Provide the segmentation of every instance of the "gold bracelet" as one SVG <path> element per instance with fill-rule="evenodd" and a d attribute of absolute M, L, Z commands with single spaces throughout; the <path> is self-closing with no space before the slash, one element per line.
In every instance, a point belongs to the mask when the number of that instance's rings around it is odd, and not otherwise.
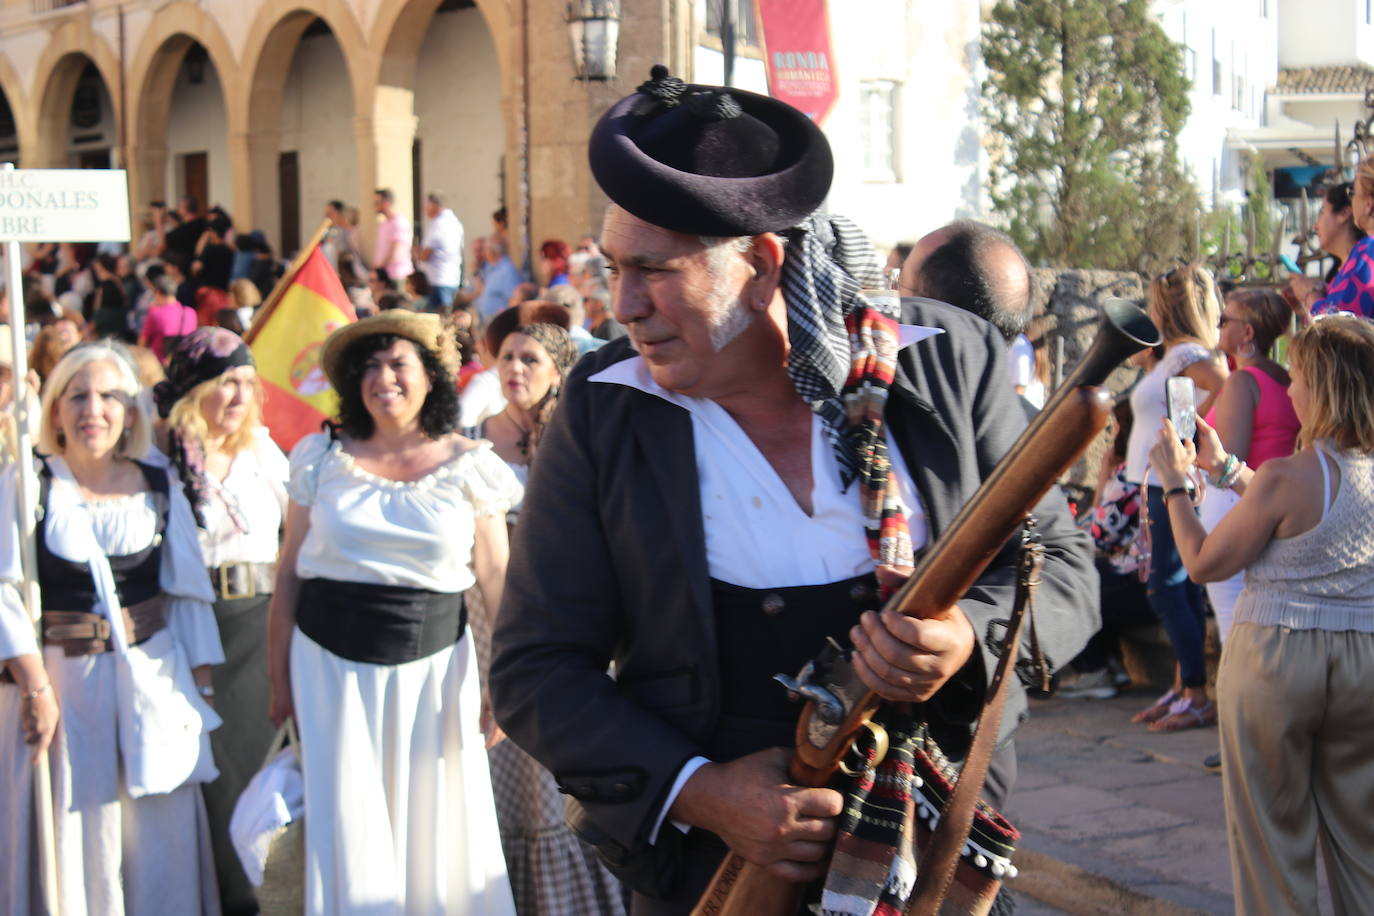
<path fill-rule="evenodd" d="M 29 692 L 23 693 L 23 700 L 31 702 L 52 688 L 52 683 L 50 681 L 41 687 Z"/>

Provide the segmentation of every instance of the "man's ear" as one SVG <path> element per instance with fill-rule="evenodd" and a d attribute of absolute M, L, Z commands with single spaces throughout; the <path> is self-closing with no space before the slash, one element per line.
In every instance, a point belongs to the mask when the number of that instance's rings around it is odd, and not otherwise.
<path fill-rule="evenodd" d="M 751 247 L 742 255 L 753 272 L 753 277 L 747 285 L 747 301 L 752 305 L 762 308 L 767 306 L 780 284 L 781 269 L 785 252 L 785 247 L 780 237 L 774 233 L 764 233 L 753 238 Z"/>

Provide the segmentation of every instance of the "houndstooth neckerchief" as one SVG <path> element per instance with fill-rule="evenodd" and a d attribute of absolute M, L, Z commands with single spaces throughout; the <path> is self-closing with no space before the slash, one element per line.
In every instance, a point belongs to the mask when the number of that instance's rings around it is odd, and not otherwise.
<path fill-rule="evenodd" d="M 876 253 L 866 235 L 847 217 L 816 212 L 799 225 L 782 233 L 789 242 L 780 277 L 787 309 L 790 346 L 788 373 L 797 392 L 823 420 L 823 427 L 838 460 L 844 489 L 860 474 L 859 458 L 848 436 L 849 425 L 841 393 L 852 366 L 851 343 L 844 319 L 857 307 L 886 305 L 860 296 L 860 289 L 882 287 L 883 279 Z M 885 312 L 896 319 L 896 312 L 890 309 Z"/>

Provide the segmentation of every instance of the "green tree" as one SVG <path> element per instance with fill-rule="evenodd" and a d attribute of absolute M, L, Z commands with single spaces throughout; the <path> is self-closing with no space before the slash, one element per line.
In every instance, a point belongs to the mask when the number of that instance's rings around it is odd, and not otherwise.
<path fill-rule="evenodd" d="M 1199 210 L 1198 190 L 1179 163 L 1176 138 L 1190 111 L 1181 47 L 1169 40 L 1143 0 L 998 0 L 983 28 L 982 51 L 987 70 L 982 107 L 990 138 L 990 194 L 997 212 L 1032 261 L 1051 266 L 1149 271 L 1192 250 Z"/>

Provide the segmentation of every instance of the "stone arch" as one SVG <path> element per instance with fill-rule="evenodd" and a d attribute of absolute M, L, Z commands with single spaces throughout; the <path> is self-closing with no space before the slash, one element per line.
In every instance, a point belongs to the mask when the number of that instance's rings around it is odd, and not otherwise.
<path fill-rule="evenodd" d="M 262 229 L 275 244 L 280 244 L 280 202 L 277 184 L 271 177 L 278 176 L 283 98 L 296 53 L 307 30 L 318 18 L 328 27 L 338 46 L 349 85 L 351 100 L 348 111 L 356 111 L 360 85 L 366 82 L 371 60 L 365 37 L 351 7 L 343 0 L 307 0 L 282 8 L 263 4 L 249 34 L 239 71 L 238 90 L 230 100 L 230 125 L 243 125 L 241 130 L 231 130 L 231 157 L 234 161 L 235 217 L 242 225 Z M 357 133 L 356 117 L 350 127 Z"/>
<path fill-rule="evenodd" d="M 382 0 L 370 32 L 379 39 L 366 95 L 359 98 L 358 122 L 371 126 L 371 136 L 359 136 L 360 179 L 365 186 L 410 187 L 417 177 L 412 170 L 411 148 L 422 129 L 417 94 L 422 81 L 419 72 L 424 47 L 444 0 Z M 495 52 L 496 84 L 491 102 L 492 113 L 500 112 L 496 158 L 514 147 L 517 126 L 512 109 L 515 81 L 513 51 L 519 45 L 514 40 L 514 16 L 507 0 L 472 0 L 491 50 Z M 485 230 L 485 222 L 494 205 L 481 207 L 480 222 L 473 224 L 478 208 L 472 205 L 466 215 L 450 193 L 451 202 L 473 234 Z M 503 197 L 510 201 L 519 181 L 519 170 L 506 163 Z M 422 175 L 428 191 L 436 189 L 428 169 Z M 400 209 L 409 214 L 412 202 L 407 198 Z M 431 138 L 424 139 L 424 150 L 432 149 Z M 493 159 L 493 177 L 499 172 Z"/>
<path fill-rule="evenodd" d="M 129 150 L 130 197 L 136 208 L 149 199 L 167 198 L 165 180 L 168 151 L 167 139 L 176 78 L 187 52 L 195 43 L 204 48 L 221 84 L 226 112 L 230 110 L 229 99 L 230 89 L 237 81 L 237 61 L 218 23 L 200 8 L 186 0 L 178 0 L 161 10 L 141 39 L 129 72 L 131 93 L 128 103 L 130 135 L 138 144 Z M 236 127 L 232 122 L 228 126 L 231 134 Z"/>
<path fill-rule="evenodd" d="M 370 75 L 374 86 L 402 86 L 413 84 L 417 57 L 431 19 L 442 4 L 442 0 L 384 0 L 377 14 L 372 34 L 386 37 L 377 57 L 377 69 Z M 515 21 L 507 3 L 502 0 L 474 0 L 475 5 L 483 17 L 497 53 L 504 87 L 510 67 L 511 42 L 500 39 L 511 35 Z"/>
<path fill-rule="evenodd" d="M 36 102 L 29 111 L 34 138 L 31 157 L 26 153 L 26 167 L 61 167 L 66 165 L 67 127 L 73 96 L 87 61 L 94 64 L 110 97 L 115 125 L 114 148 L 119 149 L 125 143 L 118 59 L 105 37 L 95 32 L 86 20 L 71 19 L 65 22 L 53 32 L 36 65 L 32 97 Z"/>
<path fill-rule="evenodd" d="M 13 118 L 16 135 L 19 146 L 19 161 L 23 160 L 28 148 L 33 143 L 33 136 L 28 123 L 28 100 L 23 91 L 23 84 L 8 56 L 0 52 L 0 90 Z"/>
<path fill-rule="evenodd" d="M 290 69 L 294 53 L 303 33 L 316 18 L 324 20 L 338 42 L 347 67 L 354 98 L 358 98 L 369 77 L 371 53 L 352 8 L 343 0 L 307 0 L 284 8 L 267 3 L 262 4 L 245 43 L 240 72 L 244 78 L 240 81 L 241 89 L 230 101 L 230 123 L 247 124 L 250 111 L 255 123 L 274 124 L 280 113 L 281 91 Z"/>

